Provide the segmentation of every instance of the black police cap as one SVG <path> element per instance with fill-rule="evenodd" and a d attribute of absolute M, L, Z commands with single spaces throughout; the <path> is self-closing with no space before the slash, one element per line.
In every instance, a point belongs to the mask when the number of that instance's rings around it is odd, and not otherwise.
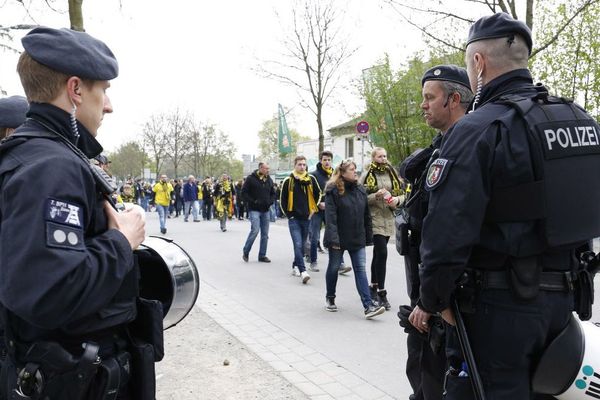
<path fill-rule="evenodd" d="M 0 127 L 5 128 L 16 128 L 24 122 L 26 118 L 26 114 L 29 108 L 29 104 L 25 97 L 19 96 L 11 96 L 11 97 L 0 99 Z"/>
<path fill-rule="evenodd" d="M 516 20 L 506 13 L 500 12 L 493 15 L 483 17 L 476 21 L 470 28 L 467 40 L 467 46 L 471 43 L 481 40 L 505 37 L 509 38 L 511 35 L 518 34 L 524 38 L 529 50 L 529 54 L 531 54 L 533 43 L 531 30 L 523 21 Z"/>
<path fill-rule="evenodd" d="M 457 83 L 466 87 L 470 89 L 470 85 L 468 75 L 466 69 L 459 67 L 455 65 L 439 65 L 429 69 L 423 76 L 422 81 L 422 87 L 426 81 L 434 80 L 443 81 L 447 81 Z"/>
<path fill-rule="evenodd" d="M 21 39 L 25 50 L 34 60 L 56 71 L 69 75 L 91 80 L 110 80 L 118 77 L 118 63 L 112 51 L 101 41 L 85 33 L 64 28 L 58 29 L 40 27 L 34 29 Z"/>

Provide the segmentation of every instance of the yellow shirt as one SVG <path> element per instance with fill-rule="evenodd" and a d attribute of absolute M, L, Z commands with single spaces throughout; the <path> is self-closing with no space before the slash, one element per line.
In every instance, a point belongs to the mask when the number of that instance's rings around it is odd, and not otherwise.
<path fill-rule="evenodd" d="M 155 203 L 164 206 L 170 206 L 171 197 L 170 196 L 174 189 L 171 184 L 167 182 L 163 183 L 159 181 L 154 186 L 152 190 L 156 193 L 155 199 Z"/>

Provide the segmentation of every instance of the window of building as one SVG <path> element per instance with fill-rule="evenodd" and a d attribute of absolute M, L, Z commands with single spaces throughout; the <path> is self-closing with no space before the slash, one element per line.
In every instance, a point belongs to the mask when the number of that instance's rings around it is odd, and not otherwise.
<path fill-rule="evenodd" d="M 354 157 L 354 137 L 350 137 L 345 139 L 345 158 L 350 158 Z"/>

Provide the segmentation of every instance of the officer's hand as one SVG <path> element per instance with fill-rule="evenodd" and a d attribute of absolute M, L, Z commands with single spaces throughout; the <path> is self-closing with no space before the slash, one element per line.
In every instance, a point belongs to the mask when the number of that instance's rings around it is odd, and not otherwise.
<path fill-rule="evenodd" d="M 109 229 L 117 229 L 126 237 L 129 242 L 132 249 L 136 249 L 143 241 L 145 237 L 145 221 L 141 213 L 134 209 L 130 209 L 120 213 L 118 213 L 106 200 L 104 206 L 106 216 L 107 216 Z"/>
<path fill-rule="evenodd" d="M 431 315 L 418 307 L 420 306 L 415 306 L 409 317 L 409 320 L 411 323 L 419 332 L 424 333 L 429 331 L 428 321 Z"/>
<path fill-rule="evenodd" d="M 453 312 L 452 311 L 450 308 L 447 308 L 441 312 L 441 315 L 444 320 L 445 321 L 449 324 L 453 326 L 457 325 L 456 324 L 456 323 Z"/>
<path fill-rule="evenodd" d="M 320 210 L 324 210 L 325 208 L 325 204 L 324 202 L 320 202 L 318 206 Z"/>

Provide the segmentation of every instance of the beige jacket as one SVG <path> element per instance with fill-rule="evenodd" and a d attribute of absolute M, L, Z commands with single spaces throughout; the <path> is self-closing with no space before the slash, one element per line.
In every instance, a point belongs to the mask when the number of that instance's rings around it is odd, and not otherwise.
<path fill-rule="evenodd" d="M 376 199 L 375 193 L 368 194 L 368 203 L 372 221 L 373 234 L 376 235 L 376 234 L 390 237 L 394 235 L 395 231 L 394 222 L 394 216 L 393 211 L 395 207 L 390 207 L 384 199 Z M 392 188 L 391 178 L 387 172 L 381 173 L 376 172 L 378 189 L 384 188 L 391 192 Z M 361 178 L 361 182 L 364 186 L 366 175 L 366 171 Z M 400 198 L 398 204 L 402 202 Z"/>

